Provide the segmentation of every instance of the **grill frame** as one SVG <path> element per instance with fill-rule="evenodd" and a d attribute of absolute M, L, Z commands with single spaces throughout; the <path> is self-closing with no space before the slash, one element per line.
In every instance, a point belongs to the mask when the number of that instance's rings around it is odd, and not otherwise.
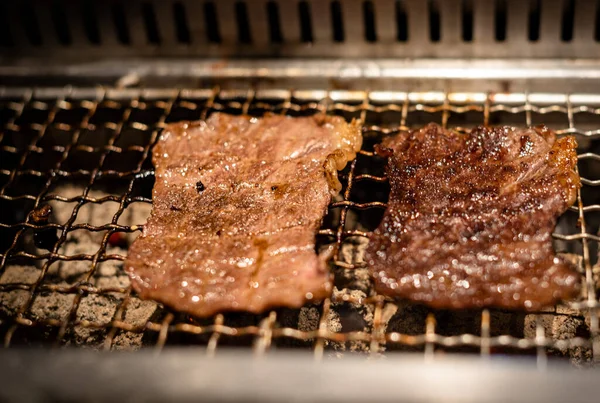
<path fill-rule="evenodd" d="M 159 357 L 150 352 L 134 354 L 95 354 L 88 352 L 66 351 L 58 355 L 51 352 L 9 351 L 4 355 L 8 362 L 0 371 L 6 386 L 0 390 L 2 401 L 47 400 L 63 401 L 67 400 L 108 402 L 114 401 L 115 389 L 124 400 L 165 401 L 219 401 L 228 402 L 301 400 L 336 402 L 359 402 L 374 398 L 383 402 L 432 402 L 442 400 L 457 402 L 501 402 L 505 401 L 560 402 L 573 400 L 591 403 L 597 401 L 597 371 L 580 371 L 552 361 L 544 372 L 539 371 L 530 362 L 498 360 L 482 360 L 464 357 L 450 357 L 432 362 L 425 362 L 419 356 L 405 356 L 367 362 L 359 357 L 350 357 L 344 360 L 324 360 L 317 365 L 309 356 L 268 354 L 258 360 L 249 353 L 227 353 L 209 360 L 202 360 L 201 352 L 191 349 L 165 351 Z M 199 362 L 211 363 L 209 372 Z M 265 379 L 273 384 L 265 388 Z M 436 383 L 436 388 L 431 388 L 432 378 Z M 90 380 L 89 374 L 96 374 Z"/>
<path fill-rule="evenodd" d="M 84 2 L 80 0 L 60 0 L 50 3 L 40 0 L 31 0 L 23 3 L 1 5 L 3 32 L 1 45 L 19 55 L 51 58 L 64 57 L 85 61 L 102 57 L 245 57 L 318 57 L 479 58 L 575 58 L 594 59 L 600 48 L 600 37 L 597 18 L 598 4 L 583 0 L 431 0 L 341 0 L 333 1 L 311 0 L 208 0 L 201 3 L 194 0 L 113 0 L 109 2 Z M 275 40 L 271 33 L 275 25 L 279 27 L 281 40 Z M 269 16 L 268 5 L 279 9 L 275 17 Z"/>
<path fill-rule="evenodd" d="M 13 151 L 21 157 L 15 169 L 0 171 L 9 180 L 0 189 L 0 198 L 7 199 L 5 188 L 22 175 L 47 176 L 45 185 L 37 195 L 25 198 L 40 204 L 55 179 L 68 178 L 71 174 L 59 168 L 74 150 L 99 154 L 102 163 L 110 153 L 139 152 L 141 157 L 134 172 L 104 172 L 99 165 L 90 171 L 77 170 L 77 174 L 90 177 L 82 195 L 74 200 L 56 198 L 56 200 L 78 202 L 66 226 L 52 225 L 64 229 L 61 240 L 72 230 L 107 231 L 96 255 L 72 256 L 57 255 L 59 244 L 50 255 L 41 256 L 22 254 L 25 259 L 87 260 L 91 262 L 90 279 L 99 264 L 105 260 L 124 260 L 124 256 L 105 254 L 110 233 L 139 231 L 117 223 L 127 204 L 134 202 L 152 202 L 148 197 L 130 198 L 134 181 L 149 174 L 142 166 L 174 106 L 186 108 L 203 118 L 210 111 L 224 110 L 250 114 L 255 108 L 284 113 L 326 112 L 358 115 L 367 124 L 364 131 L 367 136 L 381 136 L 414 125 L 406 120 L 416 113 L 434 114 L 443 126 L 451 125 L 451 116 L 475 113 L 481 117 L 476 123 L 494 123 L 494 113 L 504 112 L 510 115 L 523 115 L 526 125 L 534 124 L 533 113 L 545 116 L 557 112 L 568 119 L 558 134 L 574 134 L 583 142 L 599 137 L 600 133 L 592 123 L 590 131 L 575 123 L 580 113 L 600 117 L 600 95 L 580 94 L 415 92 L 281 89 L 222 89 L 218 87 L 201 89 L 148 88 L 66 88 L 5 88 L 0 93 L 3 100 L 18 98 L 8 107 L 22 113 L 26 106 L 49 111 L 47 119 L 30 127 L 37 134 L 23 150 L 2 148 L 2 152 Z M 516 337 L 507 334 L 491 337 L 490 310 L 481 310 L 479 334 L 442 335 L 436 332 L 435 312 L 427 315 L 424 333 L 416 335 L 386 332 L 382 320 L 384 306 L 390 302 L 378 296 L 356 299 L 347 291 L 319 305 L 319 322 L 316 328 L 308 331 L 278 326 L 278 310 L 261 315 L 253 325 L 237 327 L 226 324 L 227 315 L 218 315 L 206 324 L 184 322 L 173 312 L 166 311 L 164 315 L 141 326 L 133 326 L 122 318 L 131 295 L 128 288 L 99 288 L 86 281 L 65 287 L 51 286 L 49 291 L 73 294 L 75 299 L 67 320 L 50 319 L 44 323 L 35 323 L 27 314 L 31 299 L 17 316 L 3 320 L 8 327 L 3 337 L 5 346 L 9 346 L 16 330 L 49 326 L 57 330 L 53 344 L 62 345 L 66 334 L 75 326 L 109 329 L 103 347 L 110 350 L 115 335 L 122 331 L 155 333 L 155 348 L 163 349 L 172 334 L 206 335 L 206 354 L 215 355 L 221 336 L 251 336 L 254 351 L 259 354 L 269 351 L 275 339 L 289 338 L 312 343 L 313 354 L 320 359 L 330 343 L 355 341 L 368 344 L 370 355 L 378 356 L 386 345 L 421 346 L 426 357 L 433 358 L 436 348 L 475 347 L 482 356 L 489 356 L 493 349 L 509 347 L 522 352 L 535 348 L 538 364 L 545 367 L 547 349 L 590 348 L 596 361 L 600 353 L 598 318 L 599 301 L 596 296 L 597 275 L 592 266 L 590 244 L 600 242 L 600 237 L 586 231 L 586 215 L 600 210 L 600 204 L 584 205 L 580 193 L 577 203 L 571 210 L 577 214 L 581 224 L 578 233 L 554 234 L 557 240 L 581 244 L 582 270 L 585 275 L 587 297 L 566 306 L 571 312 L 583 310 L 589 319 L 590 338 L 576 337 L 560 340 L 546 335 L 541 317 L 557 313 L 536 312 L 536 333 L 534 338 Z M 340 302 L 371 306 L 374 323 L 369 331 L 336 332 L 328 328 L 327 319 L 333 305 Z M 56 149 L 62 155 L 51 172 L 26 172 L 22 169 L 29 154 L 47 151 L 36 143 L 53 129 L 71 131 L 71 142 Z M 123 300 L 108 323 L 75 321 L 78 305 L 85 294 L 121 293 Z M 337 252 L 349 237 L 366 236 L 366 232 L 345 229 L 346 215 L 353 210 L 385 207 L 381 202 L 357 203 L 351 199 L 352 186 L 347 186 L 340 200 L 334 201 L 330 207 L 342 210 L 337 228 L 320 230 L 320 236 L 334 238 Z M 103 146 L 96 147 L 76 145 L 82 132 L 99 130 L 91 121 L 99 107 L 118 107 L 122 117 L 105 125 L 112 134 Z M 79 209 L 86 203 L 100 203 L 109 201 L 119 202 L 119 209 L 112 223 L 101 226 L 74 224 Z M 107 177 L 130 180 L 127 194 L 97 198 L 88 196 L 95 180 Z M 117 146 L 119 138 L 129 129 L 150 132 L 149 143 L 126 148 Z M 84 113 L 77 123 L 67 126 L 55 119 L 61 111 L 73 110 L 83 104 Z M 399 117 L 397 124 L 385 127 L 371 124 L 368 115 L 387 112 Z M 346 175 L 351 184 L 361 180 L 383 182 L 383 177 L 366 174 L 354 175 L 357 161 L 353 161 Z M 17 247 L 17 238 L 26 230 L 42 229 L 29 223 L 17 222 L 18 233 L 8 252 L 3 254 L 1 268 L 5 267 L 6 259 Z M 160 117 L 152 124 L 136 119 L 134 112 L 158 106 Z M 2 132 L 22 130 L 16 115 L 4 124 Z M 338 269 L 349 270 L 360 268 L 338 258 L 334 262 Z M 599 160 L 600 156 L 594 152 L 580 154 L 580 159 Z M 582 178 L 584 187 L 598 186 L 598 179 Z M 27 284 L 12 286 L 0 285 L 0 292 L 10 289 L 28 289 Z M 39 291 L 44 275 L 34 286 L 31 296 Z M 372 159 L 372 152 L 362 150 L 360 156 Z M 41 274 L 46 273 L 50 264 L 45 262 Z"/>
<path fill-rule="evenodd" d="M 556 362 L 550 363 L 545 371 L 539 371 L 530 362 L 498 360 L 482 360 L 464 357 L 450 357 L 432 362 L 425 362 L 419 356 L 405 356 L 367 362 L 359 357 L 350 357 L 344 360 L 324 360 L 317 365 L 310 357 L 291 354 L 282 355 L 272 354 L 257 359 L 249 353 L 227 353 L 209 360 L 211 370 L 207 371 L 198 362 L 207 362 L 199 357 L 202 353 L 193 349 L 167 350 L 158 357 L 150 352 L 134 354 L 95 354 L 88 352 L 66 351 L 58 355 L 51 352 L 9 351 L 4 355 L 8 362 L 0 371 L 6 386 L 0 390 L 2 401 L 47 400 L 63 401 L 67 400 L 109 402 L 115 400 L 115 389 L 123 400 L 164 401 L 202 401 L 245 402 L 250 401 L 279 402 L 283 400 L 303 400 L 337 402 L 359 402 L 374 398 L 383 402 L 434 402 L 442 399 L 455 402 L 501 402 L 505 401 L 552 402 L 574 401 L 591 403 L 597 400 L 596 388 L 597 372 L 577 370 Z M 267 389 L 264 385 L 265 379 L 273 382 Z M 432 378 L 436 383 L 436 388 L 431 387 Z M 97 374 L 91 381 L 89 373 Z"/>

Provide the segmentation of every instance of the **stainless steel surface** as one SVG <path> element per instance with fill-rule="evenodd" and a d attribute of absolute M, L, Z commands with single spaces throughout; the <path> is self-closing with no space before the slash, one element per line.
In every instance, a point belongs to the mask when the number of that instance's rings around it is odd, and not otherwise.
<path fill-rule="evenodd" d="M 301 58 L 291 59 L 253 59 L 229 61 L 220 59 L 108 59 L 99 61 L 71 62 L 60 59 L 41 62 L 35 58 L 22 58 L 15 64 L 0 65 L 0 74 L 5 85 L 38 86 L 42 87 L 70 85 L 77 86 L 93 86 L 99 84 L 118 87 L 160 87 L 164 88 L 210 86 L 218 85 L 222 88 L 243 89 L 302 89 L 329 88 L 361 91 L 367 89 L 371 91 L 390 90 L 405 92 L 488 92 L 509 94 L 516 92 L 546 92 L 598 94 L 600 90 L 600 60 L 521 59 L 517 60 L 495 59 L 476 60 L 454 59 L 353 59 L 317 60 Z"/>
<path fill-rule="evenodd" d="M 53 59 L 64 57 L 87 61 L 108 57 L 172 56 L 195 57 L 299 57 L 486 58 L 573 58 L 596 59 L 600 50 L 596 1 L 582 0 L 433 0 L 375 0 L 307 1 L 285 0 L 221 0 L 217 1 L 173 0 L 84 1 L 66 0 L 49 2 L 36 0 L 29 2 L 2 2 L 3 28 L 2 43 L 11 57 L 36 55 Z"/>
<path fill-rule="evenodd" d="M 195 349 L 166 351 L 157 358 L 147 352 L 130 355 L 64 351 L 60 354 L 36 351 L 15 351 L 2 353 L 3 364 L 0 370 L 0 400 L 7 402 L 86 401 L 102 402 L 125 401 L 163 402 L 168 401 L 247 402 L 362 402 L 366 401 L 391 402 L 541 402 L 597 402 L 597 371 L 581 371 L 551 362 L 545 371 L 539 372 L 533 362 L 520 360 L 483 360 L 452 356 L 427 364 L 418 356 L 395 357 L 383 360 L 370 360 L 356 356 L 342 360 L 327 360 L 317 363 L 309 357 L 293 354 L 273 354 L 257 359 L 244 352 L 225 353 L 211 360 Z"/>

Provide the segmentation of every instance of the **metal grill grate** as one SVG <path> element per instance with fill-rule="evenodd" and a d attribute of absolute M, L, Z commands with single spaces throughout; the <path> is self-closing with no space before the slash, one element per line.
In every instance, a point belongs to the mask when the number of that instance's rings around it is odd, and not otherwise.
<path fill-rule="evenodd" d="M 429 358 L 436 351 L 474 351 L 486 356 L 495 352 L 537 354 L 539 364 L 544 365 L 547 353 L 575 356 L 587 361 L 600 358 L 596 261 L 600 200 L 593 187 L 600 185 L 600 149 L 596 140 L 600 135 L 600 96 L 551 94 L 425 93 L 305 90 L 135 89 L 91 88 L 0 88 L 0 214 L 0 332 L 5 346 L 22 344 L 83 344 L 105 349 L 120 348 L 119 338 L 128 335 L 139 338 L 139 345 L 203 344 L 211 355 L 222 345 L 251 345 L 258 354 L 274 347 L 304 346 L 320 358 L 327 351 L 361 351 L 377 354 L 398 349 L 423 351 Z M 336 256 L 332 264 L 338 288 L 331 299 L 298 310 L 280 309 L 262 315 L 228 314 L 200 320 L 152 305 L 146 316 L 138 314 L 143 303 L 132 293 L 120 265 L 125 258 L 127 242 L 140 230 L 144 215 L 129 213 L 140 206 L 147 214 L 154 177 L 149 152 L 166 122 L 204 118 L 213 111 L 259 115 L 269 112 L 293 115 L 307 115 L 318 111 L 363 119 L 365 143 L 357 158 L 342 172 L 343 191 L 331 204 L 318 238 L 321 245 L 335 243 Z M 576 205 L 561 217 L 554 236 L 556 248 L 578 263 L 586 284 L 580 300 L 530 315 L 492 310 L 468 312 L 442 312 L 390 301 L 373 293 L 365 274 L 359 248 L 381 217 L 386 206 L 387 188 L 382 161 L 371 149 L 383 136 L 432 121 L 463 131 L 477 124 L 548 125 L 561 134 L 575 134 L 579 142 L 579 166 L 583 185 Z M 33 247 L 33 233 L 56 231 L 59 240 L 47 251 Z M 48 225 L 33 224 L 30 211 L 50 203 L 56 214 Z M 89 316 L 85 311 L 96 304 L 102 306 L 103 314 Z M 60 272 L 75 268 L 76 276 L 61 276 Z M 105 281 L 103 272 L 112 270 L 111 281 Z M 17 271 L 29 273 L 24 277 L 15 276 Z"/>

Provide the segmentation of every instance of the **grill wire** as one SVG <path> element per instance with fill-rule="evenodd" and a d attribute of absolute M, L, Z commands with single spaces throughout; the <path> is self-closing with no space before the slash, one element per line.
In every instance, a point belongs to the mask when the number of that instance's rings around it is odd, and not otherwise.
<path fill-rule="evenodd" d="M 318 320 L 311 329 L 301 329 L 287 320 L 296 310 L 274 310 L 263 315 L 227 314 L 199 320 L 161 307 L 149 318 L 136 324 L 126 319 L 128 308 L 137 298 L 128 286 L 102 286 L 94 281 L 102 264 L 123 262 L 125 255 L 110 247 L 114 234 L 139 234 L 142 222 L 123 226 L 122 218 L 134 203 L 151 204 L 152 165 L 150 152 L 166 122 L 201 119 L 216 111 L 259 116 L 267 112 L 298 116 L 322 112 L 363 120 L 365 143 L 357 158 L 342 173 L 343 192 L 330 204 L 328 216 L 317 238 L 321 244 L 335 244 L 335 257 L 332 266 L 336 275 L 364 269 L 364 262 L 352 262 L 342 256 L 342 248 L 366 238 L 382 215 L 387 201 L 367 199 L 371 188 L 386 189 L 382 160 L 372 154 L 372 146 L 384 136 L 432 121 L 464 132 L 476 124 L 497 124 L 530 125 L 552 120 L 558 134 L 575 134 L 580 144 L 580 165 L 600 161 L 593 140 L 600 136 L 600 104 L 597 98 L 583 96 L 579 100 L 567 95 L 528 94 L 499 96 L 492 94 L 387 93 L 360 91 L 222 90 L 218 88 L 194 90 L 148 89 L 96 88 L 26 89 L 0 89 L 1 146 L 0 179 L 0 247 L 0 277 L 11 264 L 37 265 L 40 275 L 32 282 L 0 281 L 0 293 L 24 292 L 24 300 L 11 315 L 0 309 L 0 334 L 6 347 L 18 345 L 32 335 L 43 344 L 66 345 L 74 328 L 107 331 L 100 347 L 109 350 L 120 333 L 140 334 L 145 344 L 160 350 L 167 344 L 203 344 L 211 356 L 221 344 L 251 344 L 258 354 L 278 345 L 310 347 L 317 358 L 339 343 L 361 343 L 372 356 L 394 349 L 417 349 L 430 358 L 435 352 L 462 348 L 486 356 L 496 352 L 536 354 L 540 366 L 544 365 L 548 351 L 581 348 L 591 350 L 594 361 L 600 356 L 596 260 L 598 226 L 588 219 L 600 210 L 599 200 L 588 197 L 600 180 L 581 176 L 583 185 L 576 203 L 566 215 L 573 216 L 566 232 L 558 230 L 553 236 L 566 249 L 575 254 L 586 283 L 581 298 L 566 305 L 532 314 L 535 330 L 529 337 L 495 325 L 493 318 L 496 313 L 523 319 L 523 314 L 486 310 L 463 313 L 477 323 L 472 332 L 453 334 L 439 330 L 439 319 L 448 313 L 426 311 L 421 333 L 402 333 L 389 328 L 386 312 L 401 305 L 374 294 L 362 296 L 345 287 L 331 298 L 309 308 L 318 310 Z M 333 312 L 347 305 L 365 307 L 372 316 L 372 322 L 361 329 L 332 328 L 327 323 Z M 64 317 L 39 319 L 31 315 L 32 305 L 50 292 L 71 296 L 70 308 Z M 89 321 L 77 315 L 84 299 L 93 295 L 114 297 L 116 308 L 104 321 Z M 49 202 L 74 204 L 66 223 L 33 224 L 28 213 Z M 585 321 L 587 330 L 564 337 L 548 336 L 544 317 L 573 316 Z M 103 234 L 96 253 L 64 254 L 64 246 L 73 231 Z M 82 262 L 88 267 L 82 278 L 72 284 L 47 280 L 51 265 L 63 262 Z M 78 216 L 88 204 L 101 206 L 110 202 L 119 204 L 110 222 L 97 225 L 76 222 Z M 59 238 L 51 251 L 31 251 L 23 243 L 34 231 L 55 228 Z M 66 196 L 54 192 L 62 184 L 83 183 L 79 196 Z M 587 118 L 587 126 L 575 124 L 580 116 Z M 362 226 L 362 214 L 375 223 Z M 99 188 L 110 190 L 97 197 Z"/>

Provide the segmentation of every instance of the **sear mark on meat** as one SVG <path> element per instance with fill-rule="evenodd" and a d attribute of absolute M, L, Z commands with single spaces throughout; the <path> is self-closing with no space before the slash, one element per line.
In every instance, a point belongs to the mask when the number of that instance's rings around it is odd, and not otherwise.
<path fill-rule="evenodd" d="M 323 256 L 316 256 L 315 238 L 332 195 L 340 190 L 337 171 L 354 158 L 363 141 L 358 123 L 349 124 L 339 117 L 320 116 L 295 118 L 269 115 L 261 119 L 215 113 L 206 121 L 174 124 L 167 126 L 153 152 L 156 174 L 151 215 L 141 234 L 131 246 L 125 265 L 135 290 L 144 298 L 157 300 L 175 309 L 199 316 L 209 316 L 222 311 L 241 310 L 257 313 L 274 306 L 299 307 L 309 300 L 319 300 L 331 294 L 330 276 Z"/>
<path fill-rule="evenodd" d="M 552 246 L 551 234 L 558 216 L 574 203 L 580 183 L 576 170 L 576 140 L 569 136 L 557 140 L 554 133 L 543 126 L 529 129 L 479 127 L 467 135 L 444 130 L 434 123 L 419 130 L 399 133 L 383 142 L 377 152 L 389 158 L 386 169 L 391 189 L 388 207 L 381 224 L 371 236 L 366 259 L 379 292 L 386 295 L 416 301 L 437 308 L 467 308 L 498 307 L 512 309 L 536 310 L 576 295 L 580 284 L 579 274 L 570 263 L 555 255 Z"/>

